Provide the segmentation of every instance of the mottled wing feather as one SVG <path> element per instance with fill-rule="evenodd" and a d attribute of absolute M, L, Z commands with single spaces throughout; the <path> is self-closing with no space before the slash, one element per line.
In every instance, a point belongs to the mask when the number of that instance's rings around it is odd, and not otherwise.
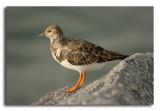
<path fill-rule="evenodd" d="M 68 50 L 68 52 L 66 51 L 67 52 L 66 56 L 67 54 L 66 58 L 68 61 L 69 62 L 74 65 L 81 65 L 90 64 L 96 61 L 96 59 L 97 59 L 95 54 L 92 54 L 91 48 L 90 50 L 89 47 L 91 45 L 95 45 L 93 44 L 92 44 L 86 41 L 78 40 L 73 40 L 72 38 L 72 41 L 68 42 L 68 45 L 66 41 L 65 44 L 66 42 L 66 47 L 68 47 L 64 49 Z"/>
<path fill-rule="evenodd" d="M 68 42 L 65 42 L 66 48 L 64 48 L 63 52 L 62 50 L 62 55 L 65 55 L 65 59 L 67 59 L 69 63 L 71 63 L 73 65 L 83 65 L 95 63 L 100 63 L 114 60 L 119 59 L 123 59 L 127 57 L 128 56 L 125 56 L 116 52 L 106 50 L 101 47 L 96 45 L 92 43 L 87 41 L 77 40 L 72 40 L 74 39 L 70 40 L 69 38 Z"/>

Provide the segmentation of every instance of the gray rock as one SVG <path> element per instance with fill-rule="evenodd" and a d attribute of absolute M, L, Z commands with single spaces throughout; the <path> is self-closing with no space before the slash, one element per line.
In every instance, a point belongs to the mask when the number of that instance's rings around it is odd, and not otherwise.
<path fill-rule="evenodd" d="M 142 54 L 144 53 L 137 53 L 123 60 L 116 66 L 107 74 L 91 83 L 90 84 L 83 87 L 76 92 L 72 94 L 67 93 L 64 91 L 68 88 L 61 88 L 55 91 L 47 93 L 47 94 L 39 99 L 39 101 L 34 103 L 33 105 L 152 105 L 153 103 L 153 55 L 150 53 Z"/>

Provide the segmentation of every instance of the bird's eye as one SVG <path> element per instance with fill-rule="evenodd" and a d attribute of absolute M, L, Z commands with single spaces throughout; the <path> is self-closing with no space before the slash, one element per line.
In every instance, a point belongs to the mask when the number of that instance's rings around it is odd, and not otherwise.
<path fill-rule="evenodd" d="M 46 31 L 49 32 L 51 32 L 51 30 Z"/>

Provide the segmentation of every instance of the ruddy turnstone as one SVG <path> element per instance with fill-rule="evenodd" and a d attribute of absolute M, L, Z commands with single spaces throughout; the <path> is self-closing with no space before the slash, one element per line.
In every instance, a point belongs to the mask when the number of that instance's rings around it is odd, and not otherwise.
<path fill-rule="evenodd" d="M 120 59 L 123 59 L 127 57 L 127 55 L 125 55 L 115 52 L 107 50 L 99 46 L 85 40 L 76 39 L 70 38 L 66 38 L 61 28 L 57 25 L 51 25 L 46 28 L 44 32 L 39 35 L 40 36 L 44 36 L 50 39 L 50 47 L 52 54 L 53 58 L 60 64 L 65 67 L 73 70 L 77 70 L 80 74 L 79 79 L 75 85 L 71 88 L 69 88 L 68 92 L 74 92 L 84 84 L 86 79 L 86 75 L 89 70 L 95 69 L 99 69 L 102 67 L 109 61 Z"/>

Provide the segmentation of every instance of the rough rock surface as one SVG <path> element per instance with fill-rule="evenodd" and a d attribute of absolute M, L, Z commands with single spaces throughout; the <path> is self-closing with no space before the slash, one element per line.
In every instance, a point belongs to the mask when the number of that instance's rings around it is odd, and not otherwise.
<path fill-rule="evenodd" d="M 108 73 L 102 77 L 87 85 L 78 90 L 76 93 L 70 94 L 64 92 L 65 88 L 61 88 L 55 91 L 47 93 L 46 95 L 40 98 L 38 102 L 33 103 L 33 105 L 152 105 L 153 103 L 153 55 L 150 53 L 142 54 L 144 53 L 137 53 L 123 60 Z"/>

